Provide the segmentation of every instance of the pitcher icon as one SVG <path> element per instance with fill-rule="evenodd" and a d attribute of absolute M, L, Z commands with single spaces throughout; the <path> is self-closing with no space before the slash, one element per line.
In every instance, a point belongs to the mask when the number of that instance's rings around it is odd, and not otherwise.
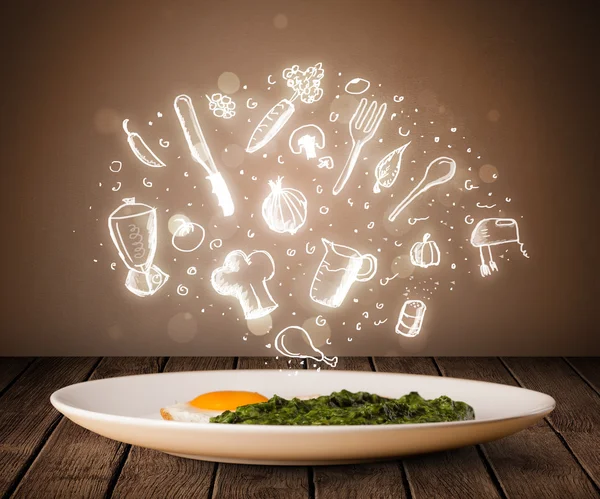
<path fill-rule="evenodd" d="M 315 302 L 333 308 L 340 307 L 352 285 L 355 281 L 364 282 L 369 280 L 375 275 L 377 268 L 377 258 L 370 254 L 363 255 L 351 247 L 336 244 L 322 237 L 325 248 L 325 253 L 313 279 L 310 292 L 310 298 Z M 365 262 L 369 264 L 367 272 L 359 273 Z"/>

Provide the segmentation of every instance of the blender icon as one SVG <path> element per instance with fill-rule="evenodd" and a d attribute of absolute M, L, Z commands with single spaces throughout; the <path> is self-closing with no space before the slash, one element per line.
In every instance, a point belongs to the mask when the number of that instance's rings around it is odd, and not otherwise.
<path fill-rule="evenodd" d="M 135 295 L 142 297 L 153 295 L 167 282 L 169 276 L 153 264 L 157 245 L 157 218 L 156 209 L 142 203 L 136 203 L 134 198 L 127 198 L 122 200 L 125 202 L 108 216 L 108 225 L 111 238 L 121 259 L 129 270 L 125 284 L 126 288 Z"/>

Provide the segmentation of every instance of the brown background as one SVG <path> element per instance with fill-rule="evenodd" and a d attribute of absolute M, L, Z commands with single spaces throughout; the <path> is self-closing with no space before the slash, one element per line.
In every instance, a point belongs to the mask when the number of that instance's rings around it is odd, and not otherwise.
<path fill-rule="evenodd" d="M 202 93 L 223 71 L 233 71 L 254 84 L 294 62 L 304 66 L 319 60 L 345 74 L 373 75 L 388 88 L 400 87 L 406 96 L 428 95 L 441 106 L 507 179 L 507 195 L 513 196 L 531 260 L 513 257 L 490 282 L 463 276 L 456 291 L 436 294 L 423 341 L 403 344 L 393 332 L 364 328 L 351 344 L 345 340 L 353 332 L 336 325 L 327 353 L 345 355 L 599 355 L 600 343 L 593 302 L 597 293 L 597 206 L 591 202 L 598 176 L 597 90 L 599 81 L 592 32 L 595 28 L 591 9 L 583 1 L 568 9 L 547 2 L 461 1 L 450 2 L 220 1 L 173 6 L 165 2 L 22 2 L 2 9 L 2 148 L 3 258 L 4 276 L 0 355 L 179 355 L 266 355 L 265 340 L 290 323 L 274 317 L 274 330 L 266 337 L 240 340 L 246 330 L 235 313 L 199 315 L 200 301 L 182 300 L 171 289 L 169 298 L 137 300 L 121 288 L 125 274 L 120 261 L 116 273 L 108 265 L 117 260 L 106 236 L 105 218 L 116 206 L 114 193 L 98 187 L 98 181 L 113 182 L 106 166 L 124 151 L 122 130 L 112 128 L 112 118 L 136 117 L 140 124 L 159 109 L 170 110 L 173 97 L 182 92 Z M 183 345 L 167 335 L 167 320 L 182 310 L 195 314 L 199 324 L 198 335 Z M 288 27 L 276 30 L 272 19 L 279 13 L 287 15 Z M 498 122 L 487 119 L 492 108 L 500 113 Z M 225 299 L 213 302 L 225 308 L 235 304 Z"/>

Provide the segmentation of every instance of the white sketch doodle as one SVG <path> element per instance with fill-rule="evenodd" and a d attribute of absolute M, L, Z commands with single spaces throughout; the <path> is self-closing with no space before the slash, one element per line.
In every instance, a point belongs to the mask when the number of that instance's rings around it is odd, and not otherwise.
<path fill-rule="evenodd" d="M 306 253 L 310 255 L 314 254 L 316 247 L 313 245 L 309 245 L 311 244 L 307 242 L 305 248 Z"/>
<path fill-rule="evenodd" d="M 196 115 L 191 98 L 186 95 L 178 95 L 174 101 L 174 107 L 177 115 L 193 159 L 204 168 L 207 173 L 212 186 L 212 191 L 217 197 L 219 206 L 221 207 L 225 217 L 233 215 L 235 210 L 233 201 L 226 183 L 216 166 Z"/>
<path fill-rule="evenodd" d="M 188 294 L 189 290 L 187 287 L 181 284 L 179 284 L 176 290 L 177 294 L 181 296 L 185 296 Z"/>
<path fill-rule="evenodd" d="M 415 199 L 430 188 L 447 182 L 452 179 L 456 171 L 456 163 L 453 159 L 446 157 L 439 157 L 431 162 L 428 166 L 422 179 L 406 197 L 402 202 L 398 204 L 388 217 L 389 221 L 393 222 L 404 209 Z"/>
<path fill-rule="evenodd" d="M 377 258 L 370 254 L 361 254 L 355 249 L 347 246 L 336 244 L 322 237 L 322 242 L 325 249 L 325 253 L 317 269 L 312 282 L 309 296 L 315 302 L 331 308 L 337 308 L 341 306 L 354 282 L 365 282 L 373 278 L 377 270 Z M 369 263 L 366 272 L 360 272 L 365 262 Z"/>
<path fill-rule="evenodd" d="M 153 186 L 153 183 L 146 178 L 145 176 L 144 179 L 143 178 L 142 183 L 144 186 L 145 187 L 149 188 Z"/>
<path fill-rule="evenodd" d="M 120 206 L 108 216 L 108 226 L 111 239 L 118 252 L 120 258 L 129 270 L 125 284 L 128 290 L 137 296 L 144 297 L 152 295 L 158 291 L 168 280 L 169 276 L 153 264 L 157 246 L 157 213 L 155 208 L 142 203 L 136 203 L 134 198 L 126 198 Z"/>
<path fill-rule="evenodd" d="M 276 81 L 271 81 L 272 79 L 272 75 L 268 75 L 267 80 L 268 84 L 272 85 L 276 84 Z"/>
<path fill-rule="evenodd" d="M 380 302 L 376 303 L 376 307 L 379 311 L 380 310 L 384 308 L 384 303 L 378 303 Z"/>
<path fill-rule="evenodd" d="M 333 123 L 336 122 L 339 117 L 339 113 L 331 112 L 329 117 L 329 121 Z"/>
<path fill-rule="evenodd" d="M 153 152 L 138 133 L 130 132 L 128 128 L 129 119 L 125 119 L 122 124 L 123 129 L 127 135 L 127 141 L 132 151 L 138 160 L 144 164 L 151 167 L 166 167 L 165 163 Z"/>
<path fill-rule="evenodd" d="M 296 250 L 291 248 L 288 248 L 286 252 L 287 256 L 294 257 L 296 253 Z"/>
<path fill-rule="evenodd" d="M 319 209 L 319 213 L 323 215 L 324 215 L 328 214 L 329 210 L 330 209 L 326 206 L 321 206 Z"/>
<path fill-rule="evenodd" d="M 284 164 L 284 162 L 282 158 L 282 155 L 278 155 L 277 160 L 278 163 L 280 164 Z"/>
<path fill-rule="evenodd" d="M 122 162 L 120 161 L 112 161 L 110 167 L 109 165 L 109 170 L 114 173 L 117 173 L 121 171 L 122 167 Z M 118 166 L 114 167 L 112 166 L 116 164 Z"/>
<path fill-rule="evenodd" d="M 520 252 L 527 258 L 529 258 L 520 239 L 519 228 L 515 219 L 505 218 L 487 218 L 478 222 L 474 228 L 470 240 L 471 244 L 475 247 L 479 249 L 481 261 L 480 272 L 483 277 L 490 276 L 493 271 L 498 271 L 497 265 L 493 258 L 491 247 L 504 244 L 513 243 L 519 244 Z M 487 264 L 483 249 L 486 248 L 489 256 L 489 261 Z"/>
<path fill-rule="evenodd" d="M 259 318 L 269 314 L 278 307 L 267 287 L 267 282 L 275 275 L 275 266 L 273 258 L 268 252 L 261 250 L 254 251 L 247 255 L 242 250 L 234 250 L 227 255 L 222 266 L 214 270 L 211 275 L 211 284 L 217 293 L 227 296 L 232 296 L 238 299 L 242 308 L 246 320 Z"/>
<path fill-rule="evenodd" d="M 285 356 L 293 358 L 298 358 L 311 359 L 317 362 L 323 362 L 332 367 L 336 366 L 338 361 L 338 357 L 328 358 L 316 347 L 315 347 L 309 334 L 304 328 L 297 326 L 289 326 L 277 334 L 274 344 L 278 352 Z M 310 350 L 307 354 L 307 350 Z M 306 350 L 303 352 L 302 349 Z"/>
<path fill-rule="evenodd" d="M 117 183 L 117 186 L 112 187 L 112 189 L 111 190 L 115 192 L 119 191 L 121 187 L 122 184 L 119 180 Z"/>
<path fill-rule="evenodd" d="M 234 117 L 236 113 L 235 109 L 236 105 L 234 101 L 229 96 L 220 94 L 221 93 L 215 93 L 210 96 L 205 95 L 209 102 L 209 108 L 212 112 L 214 116 L 225 119 L 230 119 Z"/>
<path fill-rule="evenodd" d="M 404 100 L 404 96 L 400 96 L 396 95 L 393 97 L 393 101 L 397 103 L 402 102 Z"/>
<path fill-rule="evenodd" d="M 192 276 L 197 274 L 197 268 L 193 266 L 192 266 L 187 269 L 187 274 Z"/>
<path fill-rule="evenodd" d="M 334 168 L 334 161 L 332 157 L 330 156 L 325 156 L 318 159 L 318 165 L 317 165 L 319 169 L 326 168 L 324 169 L 330 170 Z"/>
<path fill-rule="evenodd" d="M 406 137 L 410 135 L 410 130 L 406 131 L 408 132 L 403 133 L 402 128 L 403 127 L 399 127 L 399 128 L 398 132 L 400 136 Z"/>
<path fill-rule="evenodd" d="M 497 206 L 496 204 L 488 205 L 483 204 L 479 202 L 477 202 L 476 205 L 476 207 L 486 209 L 491 209 Z"/>
<path fill-rule="evenodd" d="M 277 181 L 268 181 L 271 191 L 262 204 L 262 215 L 269 228 L 275 232 L 282 234 L 285 233 L 294 234 L 305 224 L 307 216 L 307 200 L 303 193 L 295 189 L 282 187 L 283 177 L 278 177 Z"/>
<path fill-rule="evenodd" d="M 316 190 L 317 194 L 322 194 L 323 192 L 323 187 L 319 184 L 318 186 L 317 184 Z"/>
<path fill-rule="evenodd" d="M 318 326 L 322 327 L 326 325 L 327 322 L 325 318 L 322 317 L 322 315 L 318 315 L 315 320 L 315 322 Z"/>
<path fill-rule="evenodd" d="M 358 95 L 362 94 L 367 91 L 370 87 L 370 83 L 368 80 L 361 78 L 354 78 L 348 82 L 345 86 L 345 92 L 352 95 Z"/>
<path fill-rule="evenodd" d="M 410 225 L 414 225 L 418 222 L 427 220 L 431 217 L 427 216 L 429 217 L 420 218 L 416 217 L 409 217 L 408 220 L 408 224 Z"/>
<path fill-rule="evenodd" d="M 470 225 L 474 223 L 474 220 L 472 216 L 468 215 L 466 216 L 465 216 L 464 220 L 466 224 Z"/>
<path fill-rule="evenodd" d="M 387 319 L 374 321 L 374 326 L 376 326 L 376 327 L 385 323 L 389 319 L 385 318 Z"/>
<path fill-rule="evenodd" d="M 410 251 L 410 260 L 413 265 L 423 268 L 427 268 L 431 266 L 438 266 L 440 263 L 440 252 L 439 247 L 436 242 L 430 239 L 431 235 L 429 233 L 425 233 L 422 241 L 419 241 L 413 244 Z"/>
<path fill-rule="evenodd" d="M 390 188 L 396 181 L 400 172 L 402 157 L 404 152 L 411 142 L 409 142 L 392 151 L 381 159 L 375 168 L 375 183 L 373 189 L 373 193 L 380 193 L 382 188 Z"/>
<path fill-rule="evenodd" d="M 465 180 L 464 185 L 465 189 L 468 190 L 479 189 L 479 186 L 477 186 L 473 185 L 471 180 L 470 179 L 466 179 L 468 180 Z"/>
<path fill-rule="evenodd" d="M 160 140 L 159 138 L 159 145 L 164 148 L 168 148 L 170 146 L 170 142 L 161 138 Z"/>
<path fill-rule="evenodd" d="M 396 278 L 399 274 L 397 273 L 392 276 L 393 277 L 385 278 L 381 278 L 380 280 L 380 284 L 381 286 L 385 286 L 391 281 Z"/>
<path fill-rule="evenodd" d="M 384 103 L 378 107 L 377 102 L 373 101 L 367 109 L 367 98 L 362 98 L 349 123 L 349 129 L 352 145 L 350 152 L 345 165 L 333 189 L 333 194 L 337 195 L 343 190 L 351 175 L 364 145 L 372 139 L 380 124 L 387 109 L 387 104 Z"/>
<path fill-rule="evenodd" d="M 317 149 L 322 150 L 325 146 L 325 136 L 323 131 L 319 126 L 312 124 L 297 127 L 290 135 L 288 143 L 289 147 L 293 154 L 297 155 L 303 152 L 305 153 L 307 159 L 314 159 L 317 155 Z"/>
<path fill-rule="evenodd" d="M 253 153 L 260 149 L 274 138 L 285 125 L 295 111 L 294 101 L 299 98 L 303 103 L 310 104 L 320 100 L 323 94 L 323 90 L 320 86 L 324 73 L 321 62 L 314 66 L 310 67 L 303 71 L 296 65 L 290 68 L 285 69 L 282 74 L 288 86 L 294 90 L 294 93 L 290 99 L 283 99 L 270 109 L 268 113 L 263 117 L 251 135 L 246 151 L 250 153 Z"/>
<path fill-rule="evenodd" d="M 205 230 L 203 226 L 193 222 L 189 222 L 182 219 L 182 223 L 177 227 L 172 236 L 172 246 L 180 252 L 193 252 L 201 246 L 205 238 Z M 194 234 L 193 238 L 189 237 Z"/>
<path fill-rule="evenodd" d="M 246 107 L 249 109 L 255 109 L 258 105 L 258 103 L 254 101 L 253 100 L 252 98 L 248 98 L 246 103 Z"/>
<path fill-rule="evenodd" d="M 407 300 L 403 305 L 399 315 L 398 321 L 395 328 L 395 333 L 408 337 L 415 337 L 420 333 L 422 326 L 424 317 L 426 310 L 426 306 L 424 302 L 420 300 Z"/>
<path fill-rule="evenodd" d="M 218 239 L 213 239 L 209 244 L 210 251 L 211 250 L 222 248 L 223 242 L 222 240 L 217 238 Z"/>

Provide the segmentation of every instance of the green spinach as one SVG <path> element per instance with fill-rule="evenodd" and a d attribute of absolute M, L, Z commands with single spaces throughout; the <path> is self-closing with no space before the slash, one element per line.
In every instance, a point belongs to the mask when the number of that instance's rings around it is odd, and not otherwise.
<path fill-rule="evenodd" d="M 464 402 L 454 401 L 445 395 L 427 401 L 415 391 L 396 399 L 387 398 L 365 392 L 352 393 L 344 389 L 330 395 L 307 400 L 295 398 L 288 400 L 276 395 L 266 402 L 247 405 L 239 407 L 234 411 L 227 411 L 210 419 L 210 423 L 235 424 L 281 425 L 364 425 L 423 423 L 473 420 L 475 417 L 473 408 Z"/>

